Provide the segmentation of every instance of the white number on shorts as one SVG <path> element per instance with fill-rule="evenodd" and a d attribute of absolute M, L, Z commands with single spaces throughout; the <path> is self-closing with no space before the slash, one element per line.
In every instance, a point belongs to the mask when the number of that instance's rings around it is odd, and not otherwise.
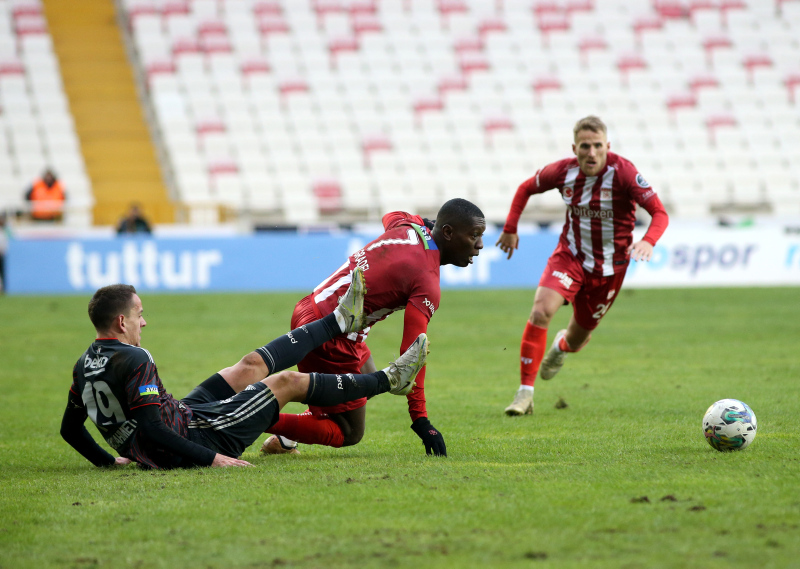
<path fill-rule="evenodd" d="M 598 311 L 593 314 L 593 318 L 598 320 L 602 318 L 608 310 L 610 308 L 610 304 L 598 304 L 597 307 Z"/>

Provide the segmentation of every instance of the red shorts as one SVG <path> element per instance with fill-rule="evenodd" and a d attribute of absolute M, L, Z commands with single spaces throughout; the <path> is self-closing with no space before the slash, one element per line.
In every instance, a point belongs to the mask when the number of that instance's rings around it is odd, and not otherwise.
<path fill-rule="evenodd" d="M 363 366 L 372 354 L 365 343 L 351 340 L 345 335 L 340 335 L 327 342 L 307 354 L 303 360 L 297 365 L 299 371 L 303 373 L 310 373 L 314 372 L 342 374 L 347 373 L 360 374 Z M 309 295 L 297 303 L 293 312 L 290 327 L 294 329 L 318 319 L 314 309 L 313 298 Z M 367 398 L 361 398 L 345 403 L 328 407 L 309 406 L 309 410 L 315 415 L 340 413 L 362 407 L 366 404 Z"/>
<path fill-rule="evenodd" d="M 586 272 L 580 263 L 567 247 L 560 243 L 550 257 L 538 285 L 555 290 L 573 305 L 574 317 L 578 324 L 588 330 L 594 330 L 614 302 L 622 285 L 627 268 L 611 276 L 599 276 Z"/>

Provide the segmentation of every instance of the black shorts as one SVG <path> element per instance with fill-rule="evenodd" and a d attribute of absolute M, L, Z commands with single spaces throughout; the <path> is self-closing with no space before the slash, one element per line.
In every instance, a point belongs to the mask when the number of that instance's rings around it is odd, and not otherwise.
<path fill-rule="evenodd" d="M 226 456 L 239 457 L 259 436 L 276 423 L 279 417 L 279 404 L 271 391 L 264 383 L 258 382 L 249 386 L 237 394 L 218 373 L 195 388 L 181 401 L 192 410 L 193 416 L 189 426 L 189 438 L 193 441 Z"/>

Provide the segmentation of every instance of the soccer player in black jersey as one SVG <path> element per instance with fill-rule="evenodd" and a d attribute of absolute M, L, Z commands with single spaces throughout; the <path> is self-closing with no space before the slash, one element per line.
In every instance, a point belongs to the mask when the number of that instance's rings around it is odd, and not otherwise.
<path fill-rule="evenodd" d="M 234 365 L 214 374 L 179 401 L 165 391 L 151 354 L 140 346 L 142 328 L 146 327 L 141 300 L 132 286 L 122 284 L 103 287 L 96 292 L 89 303 L 89 316 L 97 331 L 97 338 L 73 367 L 73 380 L 61 426 L 61 436 L 76 450 L 96 466 L 123 465 L 133 461 L 146 468 L 167 468 L 201 466 L 250 466 L 248 462 L 238 459 L 244 450 L 277 421 L 280 409 L 290 401 L 319 405 L 331 405 L 388 392 L 404 396 L 410 391 L 427 355 L 427 337 L 423 333 L 408 350 L 385 369 L 369 374 L 324 374 L 283 371 L 300 361 L 309 351 L 340 334 L 358 331 L 364 327 L 363 300 L 365 289 L 363 275 L 358 268 L 353 274 L 353 282 L 332 314 L 294 330 L 247 355 Z M 91 418 L 107 443 L 121 455 L 115 458 L 99 446 L 85 428 L 86 417 Z"/>

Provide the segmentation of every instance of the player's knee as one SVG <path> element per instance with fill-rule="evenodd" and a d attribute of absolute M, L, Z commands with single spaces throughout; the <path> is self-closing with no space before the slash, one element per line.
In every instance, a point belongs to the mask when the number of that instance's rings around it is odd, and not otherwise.
<path fill-rule="evenodd" d="M 283 371 L 264 380 L 269 382 L 269 385 L 273 392 L 279 391 L 286 395 L 288 399 L 293 400 L 300 398 L 304 398 L 308 390 L 308 376 L 299 372 L 293 371 Z"/>
<path fill-rule="evenodd" d="M 534 306 L 529 317 L 529 321 L 532 325 L 544 328 L 547 328 L 553 316 L 553 314 L 541 307 Z"/>
<path fill-rule="evenodd" d="M 364 433 L 364 426 L 352 426 L 347 429 L 342 429 L 344 438 L 343 446 L 350 446 L 358 444 L 362 440 Z"/>

